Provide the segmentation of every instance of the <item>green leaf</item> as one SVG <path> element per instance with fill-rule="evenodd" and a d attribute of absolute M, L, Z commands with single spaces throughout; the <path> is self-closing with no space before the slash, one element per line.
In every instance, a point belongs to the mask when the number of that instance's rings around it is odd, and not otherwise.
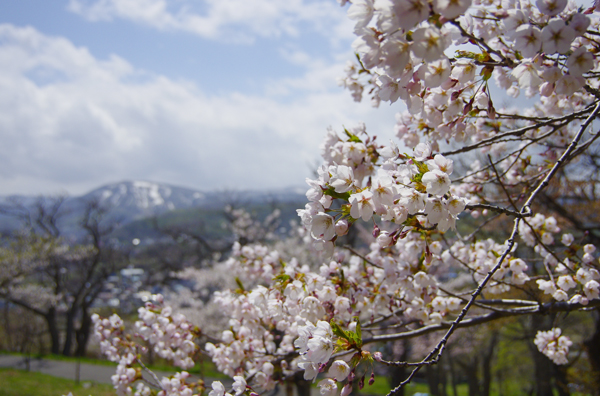
<path fill-rule="evenodd" d="M 237 284 L 239 288 L 242 292 L 246 290 L 245 289 L 241 281 L 238 277 L 235 278 L 236 284 Z"/>
<path fill-rule="evenodd" d="M 358 343 L 358 338 L 356 334 L 353 332 L 349 331 L 345 333 L 348 335 L 350 344 L 353 346 L 357 345 Z"/>
<path fill-rule="evenodd" d="M 330 322 L 330 325 L 332 329 L 332 332 L 339 337 L 344 339 L 350 341 L 350 339 L 347 333 L 332 319 Z"/>
<path fill-rule="evenodd" d="M 354 354 L 350 362 L 350 367 L 353 368 L 357 366 L 360 363 L 362 356 L 360 352 L 359 352 L 355 354 Z"/>
<path fill-rule="evenodd" d="M 411 182 L 416 183 L 420 183 L 422 182 L 422 178 L 424 174 L 422 173 L 420 173 L 415 175 L 411 178 Z"/>
<path fill-rule="evenodd" d="M 423 174 L 428 172 L 429 170 L 427 164 L 423 162 L 418 161 L 413 159 L 413 162 L 417 167 L 419 171 L 419 173 L 421 173 Z"/>
<path fill-rule="evenodd" d="M 461 50 L 457 50 L 456 53 L 456 58 L 463 58 L 474 59 L 478 59 L 479 56 L 480 55 L 473 52 Z"/>
<path fill-rule="evenodd" d="M 357 345 L 358 347 L 362 347 L 362 334 L 360 322 L 358 317 L 356 316 L 355 315 L 354 319 L 356 323 L 356 333 L 358 340 Z"/>
<path fill-rule="evenodd" d="M 273 281 L 278 282 L 284 283 L 288 281 L 291 277 L 289 275 L 285 274 L 280 274 L 273 278 Z"/>
<path fill-rule="evenodd" d="M 487 51 L 482 52 L 484 53 L 478 55 L 477 58 L 478 61 L 483 62 L 490 62 L 492 59 L 490 55 Z"/>
<path fill-rule="evenodd" d="M 361 139 L 357 136 L 351 133 L 345 128 L 344 127 L 344 131 L 348 137 L 350 142 L 362 143 Z"/>
<path fill-rule="evenodd" d="M 330 187 L 322 193 L 329 196 L 347 201 L 348 201 L 350 196 L 350 192 L 340 193 L 336 192 L 334 188 Z"/>
<path fill-rule="evenodd" d="M 483 78 L 484 82 L 485 81 L 489 80 L 492 76 L 492 75 L 494 68 L 493 66 L 487 66 L 483 67 L 480 73 L 480 74 Z"/>

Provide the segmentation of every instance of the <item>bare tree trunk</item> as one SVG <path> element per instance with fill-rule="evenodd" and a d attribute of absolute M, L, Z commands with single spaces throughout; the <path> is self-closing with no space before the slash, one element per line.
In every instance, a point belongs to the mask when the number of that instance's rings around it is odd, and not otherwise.
<path fill-rule="evenodd" d="M 56 312 L 54 308 L 51 308 L 44 316 L 46 321 L 51 341 L 51 354 L 60 354 L 60 333 L 56 321 Z"/>
<path fill-rule="evenodd" d="M 397 387 L 408 375 L 406 367 L 390 366 L 387 371 L 388 371 L 388 380 L 391 388 L 393 389 Z M 403 386 L 396 395 L 399 396 L 405 396 L 405 389 Z"/>
<path fill-rule="evenodd" d="M 403 380 L 407 378 L 408 374 L 406 367 L 394 366 L 389 366 L 387 370 L 387 375 L 389 384 L 392 389 L 397 387 Z M 408 359 L 409 351 L 409 343 L 405 340 L 396 342 L 399 343 L 391 346 L 392 354 L 394 361 L 405 361 Z M 405 396 L 405 389 L 403 386 L 396 395 L 399 396 Z"/>
<path fill-rule="evenodd" d="M 305 380 L 303 376 L 303 372 L 300 372 L 295 374 L 294 380 L 294 384 L 295 382 L 297 396 L 310 396 L 311 394 L 311 381 L 309 381 Z"/>
<path fill-rule="evenodd" d="M 431 395 L 436 396 L 445 396 L 445 388 L 442 394 L 440 390 L 442 383 L 441 378 L 443 375 L 443 370 L 440 363 L 435 365 L 427 366 L 426 372 L 426 376 L 430 391 Z"/>
<path fill-rule="evenodd" d="M 469 389 L 468 394 L 470 396 L 481 396 L 480 391 L 478 375 L 478 364 L 479 362 L 477 356 L 475 356 L 467 362 L 462 361 L 458 359 L 454 360 L 460 365 L 463 372 L 467 378 L 468 388 Z"/>
<path fill-rule="evenodd" d="M 447 372 L 444 365 L 441 363 L 439 363 L 439 372 L 438 370 L 440 381 L 440 396 L 447 396 L 447 391 L 446 393 L 447 387 Z"/>
<path fill-rule="evenodd" d="M 4 324 L 5 332 L 4 332 L 6 339 L 6 345 L 2 345 L 2 348 L 8 350 L 12 350 L 13 347 L 12 342 L 12 336 L 11 334 L 12 332 L 10 324 L 10 304 L 9 302 L 5 300 L 4 303 L 4 308 L 3 312 Z"/>
<path fill-rule="evenodd" d="M 89 341 L 92 325 L 91 317 L 89 314 L 87 305 L 82 310 L 82 314 L 81 323 L 79 327 L 76 331 L 76 339 L 77 345 L 75 353 L 76 356 L 82 357 L 86 355 L 88 341 Z"/>
<path fill-rule="evenodd" d="M 531 328 L 530 341 L 528 344 L 534 363 L 535 393 L 536 396 L 553 396 L 551 381 L 552 373 L 552 362 L 545 355 L 538 351 L 537 347 L 531 341 L 537 332 L 541 330 L 549 330 L 553 318 L 548 316 L 534 315 L 530 318 Z"/>
<path fill-rule="evenodd" d="M 76 307 L 71 307 L 67 312 L 66 317 L 66 321 L 65 340 L 63 348 L 63 356 L 71 356 L 71 352 L 72 348 L 75 329 L 74 322 L 76 311 L 75 313 Z"/>
<path fill-rule="evenodd" d="M 285 384 L 285 395 L 288 396 L 294 396 L 293 385 L 295 384 L 291 381 L 286 381 Z"/>
<path fill-rule="evenodd" d="M 504 396 L 504 383 L 503 374 L 501 370 L 498 370 L 497 372 L 497 376 L 498 392 L 498 396 Z"/>
<path fill-rule="evenodd" d="M 482 355 L 482 377 L 481 392 L 481 396 L 489 396 L 492 379 L 491 367 L 491 363 L 494 351 L 498 341 L 498 334 L 495 330 L 491 336 L 488 346 Z"/>
<path fill-rule="evenodd" d="M 454 359 L 452 355 L 448 354 L 449 366 L 450 377 L 451 381 L 452 389 L 453 396 L 457 396 L 458 395 L 457 388 L 457 384 L 458 380 L 456 370 L 454 363 Z"/>
<path fill-rule="evenodd" d="M 558 391 L 558 396 L 570 396 L 570 392 L 568 386 L 568 381 L 567 377 L 566 368 L 558 365 L 553 365 L 554 370 L 555 374 L 554 379 L 555 377 L 555 386 Z"/>
<path fill-rule="evenodd" d="M 584 346 L 586 350 L 590 365 L 593 372 L 594 373 L 592 377 L 595 379 L 595 383 L 593 385 L 593 389 L 595 389 L 594 396 L 600 396 L 600 317 L 598 317 L 595 322 L 595 330 L 593 334 L 589 339 L 584 341 Z"/>
<path fill-rule="evenodd" d="M 535 381 L 536 385 L 535 387 L 536 391 L 535 392 L 536 396 L 553 396 L 551 382 L 552 364 L 550 360 L 544 355 L 536 349 L 533 353 L 534 357 L 533 357 L 535 368 Z"/>

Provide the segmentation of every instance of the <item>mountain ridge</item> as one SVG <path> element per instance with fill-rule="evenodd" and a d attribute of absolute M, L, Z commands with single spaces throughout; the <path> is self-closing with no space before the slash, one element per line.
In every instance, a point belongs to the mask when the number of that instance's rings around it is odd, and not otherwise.
<path fill-rule="evenodd" d="M 220 210 L 228 204 L 243 206 L 270 203 L 300 203 L 307 199 L 304 194 L 306 189 L 294 187 L 271 190 L 222 190 L 204 191 L 163 183 L 140 180 L 127 180 L 105 184 L 79 196 L 65 196 L 60 208 L 61 214 L 60 224 L 66 235 L 76 235 L 81 217 L 90 202 L 97 202 L 99 206 L 107 209 L 108 219 L 122 226 L 146 218 L 163 215 L 169 212 L 197 208 L 212 210 Z M 10 195 L 0 197 L 0 209 L 19 206 L 24 210 L 28 210 L 33 214 L 39 205 L 51 205 L 60 195 L 50 196 Z M 9 232 L 18 228 L 18 222 L 4 211 L 0 211 L 0 231 Z"/>

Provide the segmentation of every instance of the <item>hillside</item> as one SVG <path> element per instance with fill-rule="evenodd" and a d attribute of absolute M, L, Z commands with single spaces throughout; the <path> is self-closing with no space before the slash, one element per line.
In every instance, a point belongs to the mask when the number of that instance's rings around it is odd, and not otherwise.
<path fill-rule="evenodd" d="M 63 236 L 77 239 L 84 234 L 79 224 L 89 202 L 96 202 L 107 211 L 103 221 L 118 225 L 110 236 L 122 242 L 134 238 L 160 238 L 163 234 L 157 229 L 168 228 L 181 228 L 212 235 L 216 238 L 225 236 L 223 211 L 226 205 L 243 208 L 256 215 L 258 219 L 263 218 L 276 207 L 282 211 L 282 225 L 288 226 L 290 220 L 297 218 L 295 210 L 304 206 L 305 197 L 301 188 L 272 191 L 213 191 L 205 192 L 183 187 L 145 181 L 125 181 L 102 186 L 78 197 L 48 197 L 18 196 L 0 197 L 0 233 L 12 232 L 22 227 L 24 217 L 34 218 L 42 207 L 47 213 L 61 199 L 57 224 Z"/>

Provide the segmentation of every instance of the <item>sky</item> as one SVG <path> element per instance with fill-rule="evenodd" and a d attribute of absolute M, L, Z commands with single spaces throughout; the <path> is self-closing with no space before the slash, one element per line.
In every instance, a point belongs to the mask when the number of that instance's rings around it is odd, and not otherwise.
<path fill-rule="evenodd" d="M 277 189 L 303 185 L 320 158 L 319 146 L 329 125 L 338 131 L 364 120 L 368 130 L 385 142 L 391 139 L 398 105 L 373 109 L 368 102 L 356 103 L 337 83 L 348 60 L 352 59 L 353 24 L 335 0 L 21 0 L 0 2 L 0 195 L 82 194 L 104 184 L 126 180 L 145 180 L 204 190 L 227 189 Z"/>

